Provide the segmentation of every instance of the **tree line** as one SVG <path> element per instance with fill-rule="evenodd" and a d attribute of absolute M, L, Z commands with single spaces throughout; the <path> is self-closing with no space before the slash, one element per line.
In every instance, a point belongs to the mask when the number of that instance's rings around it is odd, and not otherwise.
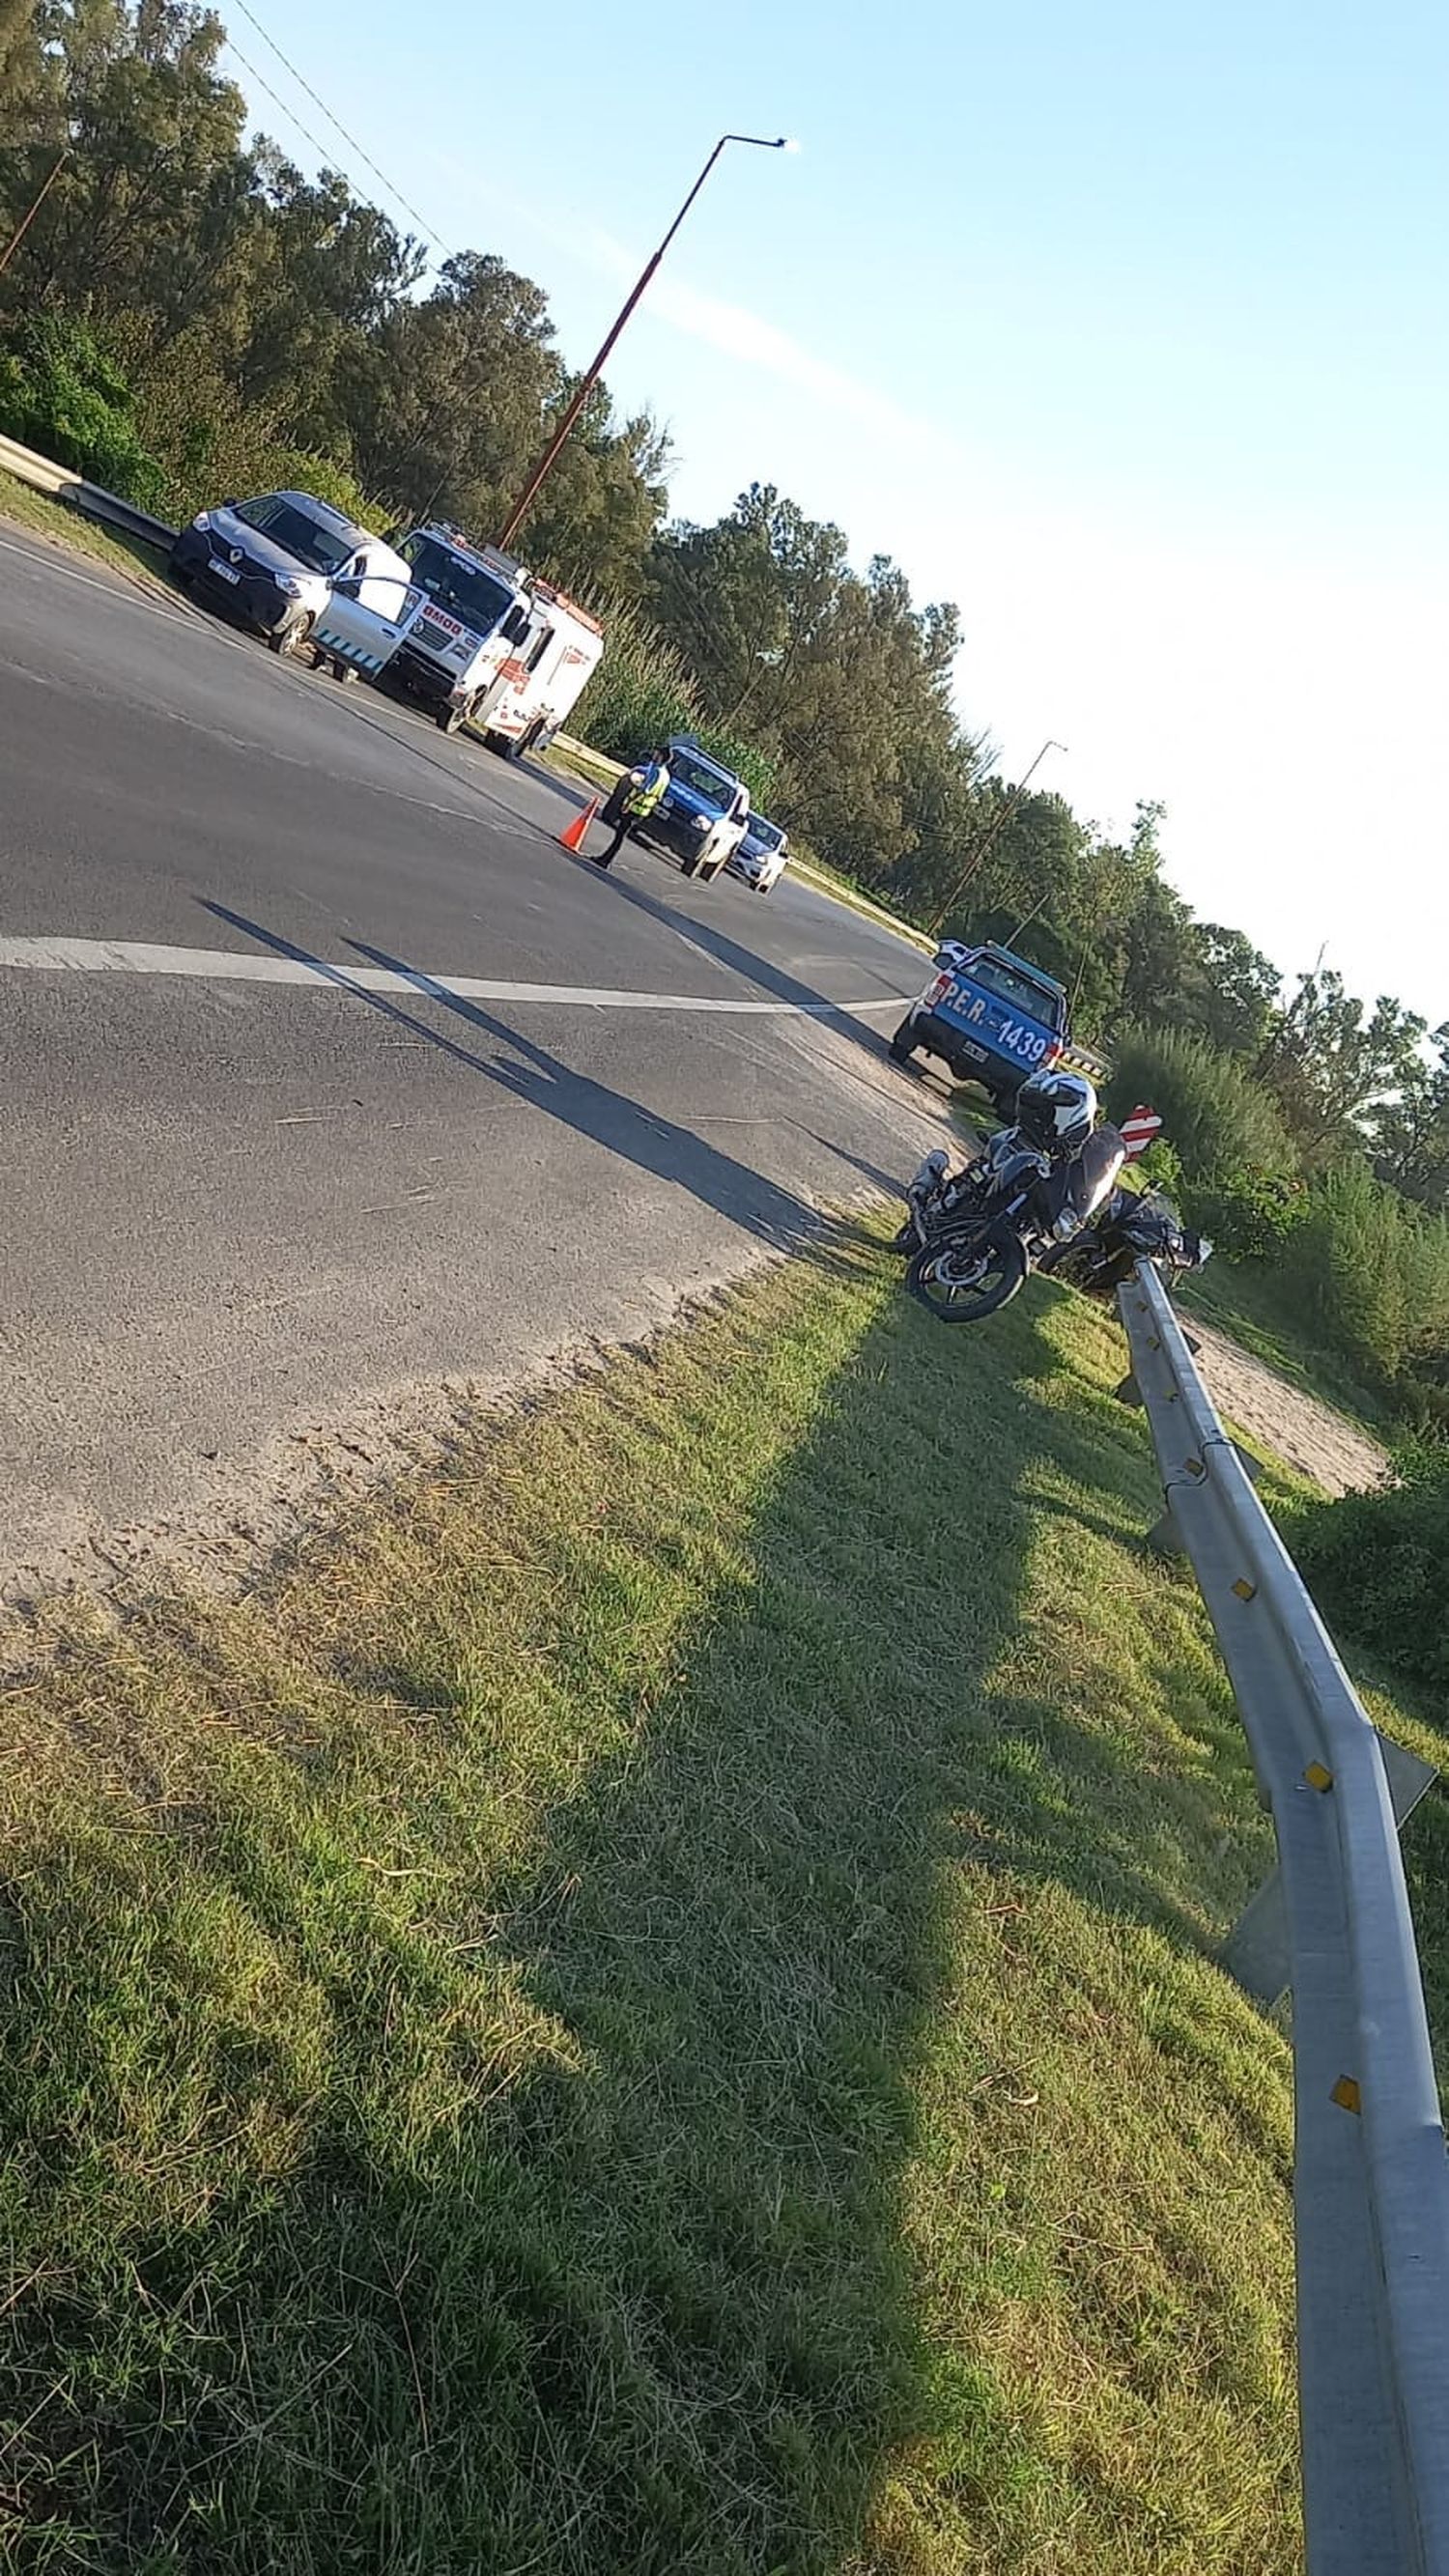
<path fill-rule="evenodd" d="M 708 527 L 667 518 L 668 444 L 648 411 L 624 418 L 598 385 L 523 537 L 524 551 L 606 614 L 612 643 L 583 712 L 602 747 L 628 754 L 681 718 L 732 748 L 761 802 L 821 858 L 923 926 L 1016 942 L 1064 981 L 1078 1028 L 1174 1097 L 1179 1134 L 1217 1126 L 1196 1178 L 1231 1181 L 1246 1237 L 1257 1240 L 1312 1176 L 1356 1164 L 1430 1212 L 1449 1206 L 1449 1041 L 1388 996 L 1362 1003 L 1333 972 L 1304 973 L 1286 996 L 1279 968 L 1234 927 L 1198 920 L 1163 875 L 1160 806 L 1144 802 L 1125 837 L 1101 831 L 1058 796 L 1014 786 L 954 702 L 962 615 L 950 602 L 918 604 L 901 569 L 883 555 L 856 569 L 844 535 L 762 481 Z M 222 69 L 223 23 L 185 0 L 0 0 L 0 425 L 176 519 L 225 493 L 293 481 L 349 505 L 374 526 L 435 513 L 485 536 L 497 527 L 573 386 L 541 289 L 488 251 L 457 250 L 439 262 L 334 169 L 308 176 L 271 142 L 248 137 L 244 96 Z M 978 664 L 989 669 L 989 632 L 974 639 Z"/>

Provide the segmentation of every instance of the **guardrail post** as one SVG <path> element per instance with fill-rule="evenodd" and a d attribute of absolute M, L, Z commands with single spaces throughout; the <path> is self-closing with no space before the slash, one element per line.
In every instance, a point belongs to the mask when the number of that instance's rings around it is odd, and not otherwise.
<path fill-rule="evenodd" d="M 1278 2004 L 1291 1985 L 1291 1965 L 1281 1870 L 1275 1867 L 1241 1913 L 1219 1955 L 1224 1968 L 1247 1993 L 1270 2010 Z M 1401 1829 L 1439 1775 L 1435 1767 L 1376 1729 L 1397 1828 Z"/>

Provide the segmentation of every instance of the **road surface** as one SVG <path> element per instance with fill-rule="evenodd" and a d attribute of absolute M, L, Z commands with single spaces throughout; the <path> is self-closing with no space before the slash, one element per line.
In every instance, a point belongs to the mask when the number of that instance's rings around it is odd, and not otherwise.
<path fill-rule="evenodd" d="M 627 850 L 608 877 L 556 846 L 573 801 L 560 783 L 451 742 L 409 709 L 278 663 L 256 644 L 0 527 L 0 1120 L 6 1215 L 0 1250 L 0 1581 L 12 1599 L 61 1572 L 91 1579 L 156 1552 L 218 1565 L 295 1527 L 320 1482 L 369 1473 L 396 1440 L 563 1353 L 637 1334 L 761 1254 L 802 1241 L 818 1208 L 900 1175 L 940 1115 L 885 1059 L 879 1038 L 923 975 L 917 951 L 789 879 L 765 902 L 727 880 L 697 890 L 651 853 Z"/>

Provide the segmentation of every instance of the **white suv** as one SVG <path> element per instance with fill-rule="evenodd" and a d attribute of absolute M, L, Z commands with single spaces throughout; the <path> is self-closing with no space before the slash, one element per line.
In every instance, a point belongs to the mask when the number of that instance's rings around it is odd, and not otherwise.
<path fill-rule="evenodd" d="M 742 879 L 755 893 L 768 894 L 784 872 L 788 855 L 788 835 L 785 829 L 751 811 L 743 840 L 726 862 L 729 871 Z"/>

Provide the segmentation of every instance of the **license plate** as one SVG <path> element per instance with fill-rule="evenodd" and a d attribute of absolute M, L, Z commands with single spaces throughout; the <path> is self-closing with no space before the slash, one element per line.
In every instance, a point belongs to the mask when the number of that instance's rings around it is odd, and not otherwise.
<path fill-rule="evenodd" d="M 213 574 L 230 584 L 236 585 L 240 579 L 239 571 L 234 567 L 215 558 L 210 558 L 210 569 Z"/>
<path fill-rule="evenodd" d="M 961 1041 L 961 1052 L 971 1060 L 982 1063 L 987 1062 L 987 1051 L 971 1041 Z"/>

